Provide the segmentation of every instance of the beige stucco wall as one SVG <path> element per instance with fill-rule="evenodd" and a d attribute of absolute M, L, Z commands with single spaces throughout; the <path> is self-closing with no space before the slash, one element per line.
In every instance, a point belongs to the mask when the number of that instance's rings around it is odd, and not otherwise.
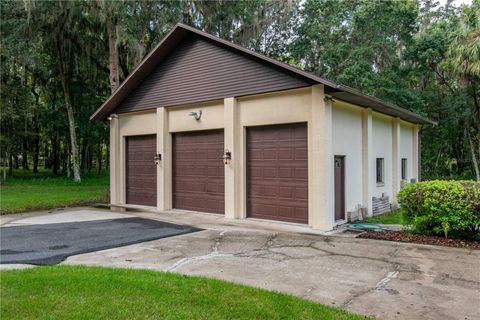
<path fill-rule="evenodd" d="M 237 98 L 232 97 L 227 99 L 183 106 L 161 108 L 145 112 L 122 114 L 111 121 L 111 200 L 113 204 L 125 204 L 125 137 L 130 135 L 157 134 L 157 151 L 163 158 L 157 169 L 157 210 L 172 210 L 171 135 L 175 132 L 217 129 L 224 129 L 225 137 L 225 149 L 232 151 L 232 161 L 225 168 L 225 214 L 227 218 L 246 218 L 246 200 L 245 131 L 248 126 L 306 122 L 308 127 L 309 225 L 315 229 L 330 230 L 335 226 L 334 218 L 333 169 L 334 155 L 346 155 L 346 210 L 352 210 L 359 204 L 369 207 L 371 203 L 371 196 L 380 196 L 383 191 L 392 197 L 392 146 L 392 118 L 367 109 L 342 102 L 326 99 L 322 85 L 317 85 L 312 87 Z M 415 126 L 402 121 L 400 127 L 398 158 L 407 157 L 409 161 L 409 175 L 415 171 Z M 381 186 L 375 184 L 375 157 L 385 157 L 385 184 Z M 202 109 L 202 117 L 198 122 L 187 114 Z"/>
<path fill-rule="evenodd" d="M 184 106 L 167 108 L 168 114 L 169 132 L 174 132 L 207 130 L 224 128 L 224 101 L 222 100 L 199 104 L 195 104 Z M 197 121 L 192 116 L 188 116 L 189 112 L 197 112 L 202 109 L 202 117 Z"/>
<path fill-rule="evenodd" d="M 400 125 L 400 152 L 399 157 L 400 159 L 405 158 L 407 159 L 407 175 L 406 177 L 408 183 L 411 179 L 416 177 L 413 167 L 414 162 L 413 155 L 414 130 L 414 126 L 406 122 L 402 121 Z M 399 167 L 398 175 L 399 173 L 399 179 L 401 179 L 401 165 Z"/>
<path fill-rule="evenodd" d="M 155 119 L 155 110 L 151 110 L 146 112 L 131 113 L 118 115 L 117 123 L 119 131 L 117 145 L 118 151 L 115 156 L 115 161 L 117 165 L 117 169 L 116 173 L 117 175 L 115 183 L 117 185 L 115 198 L 119 204 L 124 204 L 126 200 L 125 189 L 126 191 L 126 170 L 124 158 L 126 157 L 125 152 L 126 141 L 125 137 L 130 136 L 137 135 L 156 134 L 157 130 L 157 127 Z"/>
<path fill-rule="evenodd" d="M 372 126 L 373 148 L 373 156 L 375 163 L 377 158 L 384 158 L 384 183 L 376 183 L 376 168 L 373 172 L 372 178 L 374 179 L 375 187 L 372 196 L 379 197 L 386 193 L 391 199 L 393 195 L 392 190 L 392 175 L 393 177 L 392 168 L 392 117 L 387 116 L 374 112 L 373 115 Z"/>
<path fill-rule="evenodd" d="M 240 130 L 238 143 L 242 154 L 236 159 L 240 161 L 239 172 L 242 178 L 238 181 L 240 194 L 237 199 L 240 203 L 238 217 L 246 218 L 246 211 L 245 207 L 246 201 L 245 152 L 245 128 L 250 126 L 307 122 L 308 131 L 308 150 L 309 158 L 308 163 L 309 225 L 317 229 L 330 230 L 334 227 L 332 189 L 328 187 L 333 181 L 332 170 L 321 170 L 327 166 L 331 165 L 327 159 L 331 159 L 331 105 L 324 100 L 323 86 L 315 86 L 311 88 L 292 90 L 282 92 L 239 98 L 236 105 L 238 112 Z"/>
<path fill-rule="evenodd" d="M 345 156 L 345 191 L 346 211 L 354 210 L 357 206 L 363 204 L 362 191 L 363 193 L 362 176 L 362 108 L 336 100 L 333 104 L 333 151 L 334 155 Z"/>
<path fill-rule="evenodd" d="M 302 122 L 308 122 L 311 116 L 311 107 L 312 99 L 311 88 L 306 89 L 291 90 L 272 94 L 268 94 L 239 98 L 238 104 L 241 126 L 250 126 L 274 124 Z"/>

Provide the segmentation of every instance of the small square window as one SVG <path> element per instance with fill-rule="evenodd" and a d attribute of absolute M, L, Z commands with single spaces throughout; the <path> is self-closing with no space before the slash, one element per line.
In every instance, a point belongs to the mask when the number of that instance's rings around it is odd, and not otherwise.
<path fill-rule="evenodd" d="M 383 184 L 384 182 L 384 158 L 377 158 L 376 161 L 376 180 L 377 184 Z"/>
<path fill-rule="evenodd" d="M 406 180 L 407 178 L 407 160 L 406 158 L 402 158 L 401 161 L 401 178 L 402 180 Z"/>

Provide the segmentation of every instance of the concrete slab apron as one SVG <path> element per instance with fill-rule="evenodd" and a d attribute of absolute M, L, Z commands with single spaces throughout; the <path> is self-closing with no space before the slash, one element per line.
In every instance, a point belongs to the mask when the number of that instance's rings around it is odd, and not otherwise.
<path fill-rule="evenodd" d="M 374 315 L 381 319 L 480 319 L 480 281 L 479 266 L 480 252 L 460 249 L 424 246 L 361 239 L 241 230 L 208 230 L 206 231 L 71 257 L 63 263 L 151 269 L 217 278 L 267 289 L 285 292 L 323 303 L 337 306 L 366 315 Z"/>

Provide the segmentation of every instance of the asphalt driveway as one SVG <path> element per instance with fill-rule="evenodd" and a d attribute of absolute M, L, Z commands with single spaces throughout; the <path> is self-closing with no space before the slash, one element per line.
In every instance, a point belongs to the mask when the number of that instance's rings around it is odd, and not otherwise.
<path fill-rule="evenodd" d="M 198 232 L 94 252 L 71 256 L 61 263 L 117 267 L 140 268 L 218 278 L 239 283 L 288 293 L 326 304 L 340 307 L 362 314 L 375 316 L 380 319 L 480 319 L 480 251 L 352 238 L 347 236 L 314 234 L 310 229 L 293 225 L 243 220 L 228 220 L 218 215 L 207 215 L 186 212 L 152 213 L 143 212 L 136 216 L 182 225 L 187 224 L 206 231 Z"/>
<path fill-rule="evenodd" d="M 2 228 L 0 232 L 0 264 L 23 264 L 48 265 L 60 263 L 69 256 L 112 248 L 198 231 L 201 229 L 136 217 L 124 217 L 116 219 L 54 223 L 49 223 L 18 225 Z"/>

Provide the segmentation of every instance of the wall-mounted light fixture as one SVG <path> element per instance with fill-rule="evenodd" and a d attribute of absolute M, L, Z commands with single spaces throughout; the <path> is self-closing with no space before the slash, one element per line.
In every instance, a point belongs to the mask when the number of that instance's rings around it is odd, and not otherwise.
<path fill-rule="evenodd" d="M 335 100 L 330 96 L 325 96 L 324 101 L 328 101 L 335 102 Z"/>
<path fill-rule="evenodd" d="M 119 118 L 118 117 L 118 115 L 114 113 L 113 114 L 109 114 L 111 115 L 107 117 L 107 120 L 110 121 L 113 119 Z"/>
<path fill-rule="evenodd" d="M 201 109 L 197 112 L 193 111 L 188 113 L 189 116 L 193 116 L 195 120 L 198 120 L 196 121 L 200 120 L 200 119 L 202 115 L 202 111 Z"/>
<path fill-rule="evenodd" d="M 156 154 L 154 157 L 154 161 L 156 165 L 159 165 L 161 160 L 162 160 L 161 154 Z"/>
<path fill-rule="evenodd" d="M 226 149 L 224 154 L 222 158 L 223 160 L 225 165 L 228 165 L 230 162 L 232 158 L 231 152 L 227 149 Z"/>

